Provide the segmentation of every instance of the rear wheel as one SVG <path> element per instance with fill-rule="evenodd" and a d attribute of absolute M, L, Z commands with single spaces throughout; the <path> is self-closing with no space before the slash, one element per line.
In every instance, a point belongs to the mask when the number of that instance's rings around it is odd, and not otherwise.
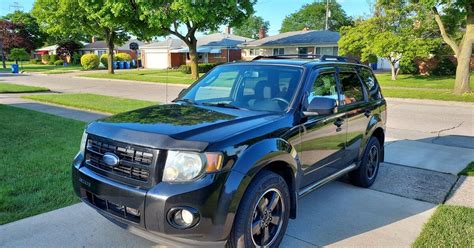
<path fill-rule="evenodd" d="M 374 183 L 378 173 L 380 163 L 381 155 L 381 149 L 379 141 L 376 137 L 371 137 L 368 143 L 365 151 L 360 165 L 358 169 L 353 171 L 349 174 L 351 181 L 354 185 L 362 187 L 370 187 Z"/>
<path fill-rule="evenodd" d="M 282 240 L 287 226 L 289 217 L 290 197 L 288 187 L 283 178 L 272 172 L 264 171 L 254 179 L 247 190 L 243 198 L 236 216 L 234 224 L 227 246 L 230 247 L 278 247 Z"/>

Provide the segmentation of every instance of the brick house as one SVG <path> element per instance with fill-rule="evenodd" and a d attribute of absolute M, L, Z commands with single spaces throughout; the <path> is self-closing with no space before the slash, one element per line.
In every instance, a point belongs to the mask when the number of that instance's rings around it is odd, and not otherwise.
<path fill-rule="evenodd" d="M 248 41 L 251 41 L 252 39 L 227 33 L 216 33 L 197 38 L 197 50 L 200 63 L 221 63 L 241 60 L 241 50 L 238 45 Z M 190 62 L 189 53 L 189 49 L 185 43 L 179 39 L 173 38 L 168 38 L 165 40 L 152 43 L 141 47 L 142 64 L 146 68 L 162 69 L 169 68 L 176 68 L 182 65 Z"/>
<path fill-rule="evenodd" d="M 85 44 L 83 48 L 79 49 L 79 53 L 82 55 L 83 54 L 95 54 L 99 56 L 99 57 L 107 53 L 107 45 L 105 41 L 98 41 L 93 38 L 92 42 L 87 44 Z M 141 41 L 134 39 L 133 39 L 124 43 L 123 45 L 119 46 L 116 45 L 114 50 L 114 54 L 121 53 L 127 53 L 131 55 L 132 59 L 135 59 L 140 58 L 140 50 L 134 51 L 129 49 L 129 47 L 130 43 L 134 42 L 138 44 L 140 48 L 140 46 L 145 45 L 145 43 Z"/>

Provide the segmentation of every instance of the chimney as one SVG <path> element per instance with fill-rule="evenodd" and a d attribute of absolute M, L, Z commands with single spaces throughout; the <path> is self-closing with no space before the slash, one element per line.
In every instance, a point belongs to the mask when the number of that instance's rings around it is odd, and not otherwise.
<path fill-rule="evenodd" d="M 231 33 L 231 28 L 232 27 L 228 26 L 226 28 L 226 33 L 230 35 Z"/>
<path fill-rule="evenodd" d="M 91 43 L 95 43 L 97 41 L 97 37 L 96 36 L 92 36 Z"/>
<path fill-rule="evenodd" d="M 260 27 L 258 36 L 260 40 L 261 39 L 262 39 L 266 37 L 266 31 L 264 27 Z"/>

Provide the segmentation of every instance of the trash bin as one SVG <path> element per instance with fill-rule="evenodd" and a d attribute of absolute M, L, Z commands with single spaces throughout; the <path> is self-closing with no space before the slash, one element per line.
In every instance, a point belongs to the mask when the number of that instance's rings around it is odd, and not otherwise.
<path fill-rule="evenodd" d="M 373 70 L 377 70 L 377 63 L 372 63 L 370 64 L 372 69 Z"/>
<path fill-rule="evenodd" d="M 118 68 L 118 62 L 113 62 L 113 66 L 115 70 L 116 69 Z"/>
<path fill-rule="evenodd" d="M 130 63 L 131 62 L 127 61 L 123 63 L 125 63 L 124 67 L 125 65 L 125 69 L 130 69 Z"/>
<path fill-rule="evenodd" d="M 119 63 L 119 69 L 124 69 L 124 63 L 125 62 L 121 61 L 117 63 Z"/>
<path fill-rule="evenodd" d="M 12 63 L 11 68 L 12 73 L 19 73 L 19 68 L 18 64 L 13 64 Z"/>
<path fill-rule="evenodd" d="M 136 68 L 136 61 L 134 60 L 131 61 L 131 66 L 132 68 Z"/>

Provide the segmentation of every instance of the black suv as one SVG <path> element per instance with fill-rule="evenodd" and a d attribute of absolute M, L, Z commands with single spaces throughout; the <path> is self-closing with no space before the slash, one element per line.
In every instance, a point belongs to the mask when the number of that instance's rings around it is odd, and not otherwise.
<path fill-rule="evenodd" d="M 349 63 L 348 59 L 335 56 L 298 56 L 258 57 L 251 62 L 230 63 L 216 67 L 180 94 L 173 104 L 158 105 L 119 114 L 89 124 L 84 133 L 80 151 L 74 160 L 72 176 L 75 192 L 83 201 L 114 222 L 134 233 L 163 244 L 183 246 L 195 246 L 226 245 L 230 247 L 277 247 L 282 240 L 290 218 L 296 218 L 298 198 L 330 181 L 347 174 L 355 185 L 369 187 L 377 176 L 379 165 L 384 156 L 384 137 L 386 118 L 386 104 L 376 79 L 370 68 L 359 63 Z"/>

